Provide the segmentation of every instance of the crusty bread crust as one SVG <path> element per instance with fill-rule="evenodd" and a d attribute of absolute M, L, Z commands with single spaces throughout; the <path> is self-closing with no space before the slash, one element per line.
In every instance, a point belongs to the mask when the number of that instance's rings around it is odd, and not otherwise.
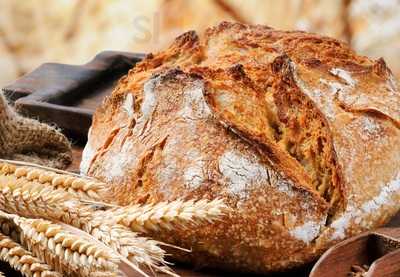
<path fill-rule="evenodd" d="M 283 32 L 266 27 L 224 22 L 208 30 L 202 39 L 193 32 L 184 33 L 165 51 L 149 56 L 128 73 L 119 83 L 112 94 L 96 112 L 81 166 L 82 172 L 110 182 L 112 197 L 122 204 L 151 202 L 176 199 L 223 198 L 234 211 L 220 222 L 198 230 L 153 235 L 168 242 L 193 249 L 191 254 L 176 253 L 175 258 L 202 266 L 209 266 L 249 272 L 266 272 L 287 269 L 313 260 L 335 242 L 368 229 L 382 225 L 399 209 L 400 193 L 400 129 L 400 96 L 397 82 L 382 60 L 374 61 L 357 55 L 346 45 L 336 40 L 302 32 Z"/>

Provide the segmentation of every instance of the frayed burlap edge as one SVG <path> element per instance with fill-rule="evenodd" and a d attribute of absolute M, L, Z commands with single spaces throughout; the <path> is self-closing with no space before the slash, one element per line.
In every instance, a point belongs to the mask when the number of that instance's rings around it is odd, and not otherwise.
<path fill-rule="evenodd" d="M 39 164 L 55 168 L 64 169 L 72 162 L 72 157 L 71 146 L 67 138 L 55 128 L 36 120 L 23 117 L 17 114 L 8 104 L 4 96 L 0 93 L 0 158 L 25 161 Z"/>

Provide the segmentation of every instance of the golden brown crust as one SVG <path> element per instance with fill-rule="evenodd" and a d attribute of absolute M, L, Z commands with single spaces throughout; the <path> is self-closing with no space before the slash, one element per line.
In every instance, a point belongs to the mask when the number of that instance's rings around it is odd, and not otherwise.
<path fill-rule="evenodd" d="M 176 258 L 206 266 L 218 267 L 243 271 L 264 272 L 286 269 L 312 260 L 333 243 L 360 232 L 381 225 L 397 211 L 400 198 L 400 142 L 399 115 L 400 97 L 397 82 L 382 60 L 376 62 L 356 54 L 344 44 L 333 39 L 303 32 L 283 32 L 266 27 L 224 22 L 209 29 L 201 39 L 193 32 L 183 34 L 165 51 L 149 56 L 120 81 L 113 94 L 96 112 L 82 164 L 82 171 L 111 183 L 114 196 L 121 203 L 149 202 L 182 198 L 223 198 L 235 211 L 222 221 L 201 230 L 163 235 L 153 234 L 169 242 L 194 249 L 192 255 L 181 256 L 177 253 Z"/>
<path fill-rule="evenodd" d="M 196 68 L 192 69 L 208 80 L 205 94 L 205 98 L 209 106 L 213 111 L 217 119 L 226 127 L 246 140 L 255 145 L 260 152 L 261 157 L 266 157 L 278 172 L 283 172 L 298 186 L 315 193 L 310 177 L 300 163 L 278 144 L 277 131 L 271 122 L 271 117 L 278 117 L 278 115 L 274 115 L 264 100 L 265 92 L 258 88 L 246 74 L 241 65 L 237 65 L 225 70 L 214 70 L 207 68 Z M 327 206 L 326 202 L 316 193 L 315 194 L 316 199 L 320 199 L 320 205 Z"/>
<path fill-rule="evenodd" d="M 104 126 L 104 128 L 94 128 L 90 131 L 92 136 L 97 138 L 93 146 L 101 152 L 105 151 L 106 148 L 104 144 L 109 138 L 108 132 L 116 133 L 122 127 L 121 122 L 124 124 L 128 120 L 125 113 L 120 113 L 119 107 L 125 99 L 126 95 L 130 93 L 134 96 L 133 103 L 135 111 L 139 110 L 142 97 L 141 93 L 144 82 L 153 74 L 175 65 L 182 65 L 195 63 L 200 59 L 201 51 L 197 34 L 193 30 L 183 34 L 175 39 L 174 43 L 165 51 L 154 55 L 150 53 L 144 60 L 136 65 L 126 76 L 122 77 L 113 92 L 111 97 L 107 97 L 101 106 L 95 114 L 93 120 L 93 126 L 98 125 Z M 129 125 L 134 124 L 130 121 Z"/>
<path fill-rule="evenodd" d="M 221 197 L 239 212 L 226 218 L 219 223 L 200 230 L 184 231 L 162 237 L 166 241 L 194 249 L 194 254 L 189 256 L 186 252 L 182 258 L 196 257 L 198 263 L 216 266 L 224 259 L 226 268 L 243 270 L 242 265 L 255 271 L 261 271 L 284 255 L 289 263 L 296 264 L 295 256 L 296 249 L 306 247 L 306 243 L 301 240 L 290 240 L 291 234 L 304 225 L 311 224 L 313 233 L 303 239 L 307 241 L 312 240 L 326 220 L 328 207 L 314 192 L 307 188 L 297 187 L 285 175 L 275 171 L 269 161 L 258 154 L 257 148 L 220 126 L 203 99 L 204 81 L 191 75 L 173 69 L 162 74 L 154 76 L 146 85 L 143 105 L 152 109 L 144 109 L 128 141 L 124 139 L 121 130 L 114 140 L 114 147 L 102 155 L 102 163 L 92 168 L 101 179 L 118 181 L 119 185 L 112 187 L 121 204 L 141 202 L 150 202 L 180 198 L 190 199 Z M 120 175 L 116 172 L 104 169 L 117 166 L 130 175 Z M 286 248 L 286 253 L 270 252 L 271 247 Z M 130 153 L 134 159 L 130 160 L 126 153 Z M 254 264 L 254 257 L 257 257 L 258 264 Z M 244 252 L 253 254 L 246 256 L 241 254 Z M 198 257 L 199 252 L 204 254 Z"/>

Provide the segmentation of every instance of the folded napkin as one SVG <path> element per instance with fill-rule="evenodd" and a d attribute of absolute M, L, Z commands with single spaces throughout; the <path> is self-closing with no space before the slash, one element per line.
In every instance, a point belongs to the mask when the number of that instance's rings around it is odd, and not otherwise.
<path fill-rule="evenodd" d="M 67 167 L 71 163 L 72 159 L 71 145 L 66 137 L 55 128 L 40 122 L 36 120 L 23 117 L 15 112 L 8 104 L 4 96 L 0 92 L 0 158 L 32 162 L 50 167 L 62 169 Z"/>

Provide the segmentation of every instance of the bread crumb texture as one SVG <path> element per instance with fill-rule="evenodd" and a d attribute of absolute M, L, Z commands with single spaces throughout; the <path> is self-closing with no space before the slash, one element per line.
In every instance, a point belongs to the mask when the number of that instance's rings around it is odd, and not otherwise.
<path fill-rule="evenodd" d="M 310 262 L 337 241 L 383 224 L 399 209 L 400 193 L 400 97 L 398 83 L 382 59 L 375 61 L 356 54 L 346 44 L 330 38 L 298 31 L 279 31 L 263 26 L 224 22 L 207 30 L 201 38 L 193 31 L 180 35 L 171 46 L 160 53 L 150 54 L 124 77 L 95 114 L 81 166 L 82 172 L 110 183 L 114 197 L 122 204 L 145 203 L 183 199 L 223 199 L 234 210 L 222 220 L 204 228 L 152 235 L 164 241 L 192 249 L 192 254 L 175 253 L 176 259 L 198 265 L 261 273 L 286 269 Z"/>

